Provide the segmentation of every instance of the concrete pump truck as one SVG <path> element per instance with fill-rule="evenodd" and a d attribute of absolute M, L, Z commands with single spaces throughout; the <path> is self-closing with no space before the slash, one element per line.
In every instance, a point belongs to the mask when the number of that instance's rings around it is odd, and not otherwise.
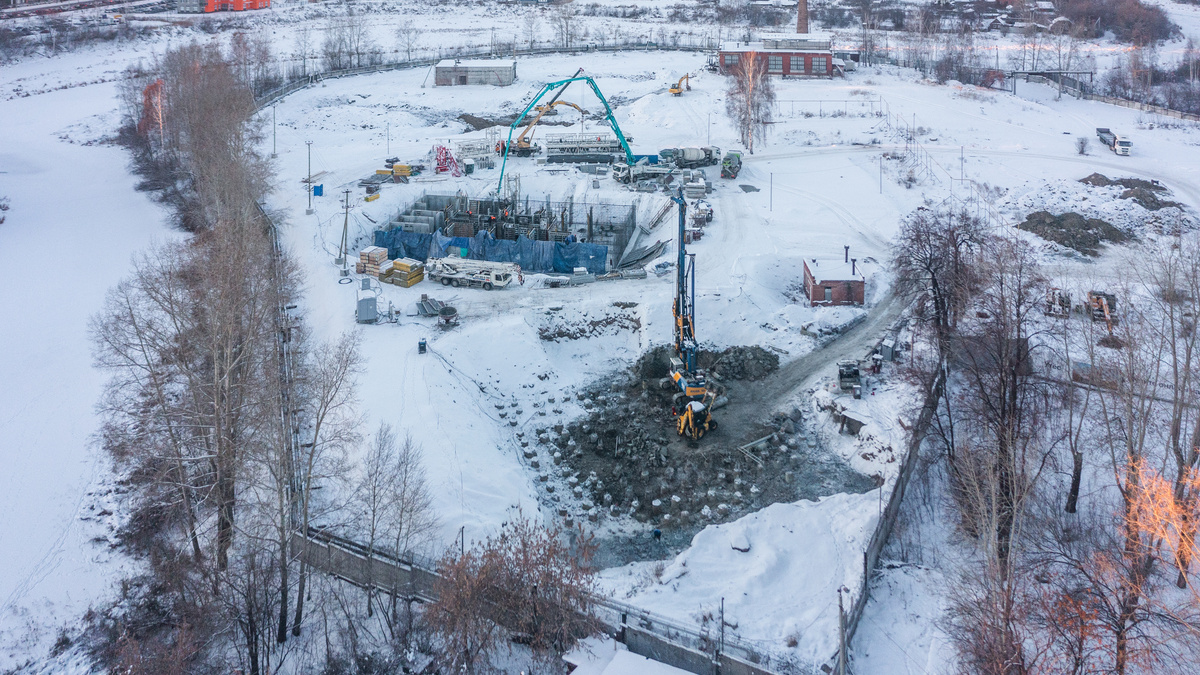
<path fill-rule="evenodd" d="M 678 195 L 671 198 L 678 206 L 679 222 L 676 296 L 673 303 L 675 348 L 676 355 L 670 360 L 670 376 L 679 391 L 674 395 L 678 434 L 698 441 L 709 431 L 717 428 L 717 423 L 711 415 L 715 394 L 708 386 L 704 372 L 698 366 L 699 349 L 694 332 L 695 310 L 695 280 L 694 255 L 687 254 L 684 237 L 686 226 L 686 205 L 681 189 Z"/>

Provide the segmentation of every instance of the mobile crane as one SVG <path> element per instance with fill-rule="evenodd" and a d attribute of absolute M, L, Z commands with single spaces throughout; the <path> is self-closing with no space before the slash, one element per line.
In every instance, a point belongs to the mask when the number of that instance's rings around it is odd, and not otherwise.
<path fill-rule="evenodd" d="M 694 334 L 695 310 L 695 281 L 694 256 L 687 253 L 684 239 L 686 226 L 686 205 L 681 188 L 679 194 L 671 198 L 678 206 L 679 221 L 678 230 L 678 250 L 676 295 L 673 305 L 675 345 L 676 356 L 670 360 L 670 377 L 679 390 L 675 395 L 678 434 L 698 441 L 709 431 L 717 428 L 717 423 L 712 416 L 712 407 L 715 397 L 714 392 L 708 387 L 704 372 L 697 365 L 699 348 Z"/>
<path fill-rule="evenodd" d="M 677 83 L 668 89 L 669 93 L 675 96 L 681 96 L 685 89 L 690 91 L 690 74 L 687 74 L 679 79 Z"/>

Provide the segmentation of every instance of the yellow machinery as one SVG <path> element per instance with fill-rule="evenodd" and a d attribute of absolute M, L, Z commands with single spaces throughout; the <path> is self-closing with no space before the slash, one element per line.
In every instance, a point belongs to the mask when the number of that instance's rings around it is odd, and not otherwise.
<path fill-rule="evenodd" d="M 706 432 L 717 427 L 717 423 L 712 418 L 711 410 L 714 398 L 713 392 L 706 390 L 701 399 L 689 401 L 684 407 L 677 419 L 677 430 L 679 435 L 687 437 L 697 441 L 701 439 Z"/>
<path fill-rule="evenodd" d="M 695 277 L 693 257 L 687 254 L 684 237 L 686 226 L 686 207 L 681 188 L 679 195 L 671 197 L 678 205 L 679 221 L 676 295 L 673 306 L 676 355 L 670 361 L 670 376 L 679 391 L 675 394 L 678 434 L 698 441 L 707 431 L 717 428 L 717 423 L 712 417 L 714 394 L 708 387 L 704 372 L 697 367 L 699 349 L 694 332 Z"/>
<path fill-rule="evenodd" d="M 669 88 L 669 93 L 675 96 L 681 96 L 685 89 L 690 91 L 690 74 L 682 76 L 677 83 Z"/>
<path fill-rule="evenodd" d="M 1113 332 L 1113 325 L 1117 322 L 1116 311 L 1116 298 L 1114 295 L 1095 291 L 1088 291 L 1088 301 L 1091 317 L 1093 321 L 1105 321 L 1108 332 L 1111 336 Z"/>
<path fill-rule="evenodd" d="M 586 111 L 576 104 L 565 101 L 557 100 L 545 105 L 540 105 L 535 108 L 536 114 L 515 140 L 511 141 L 512 145 L 509 151 L 519 156 L 530 156 L 538 153 L 538 149 L 532 144 L 532 136 L 534 128 L 542 117 L 548 114 L 557 106 L 567 106 L 578 110 L 582 115 L 586 115 Z M 496 149 L 498 153 L 503 154 L 505 149 L 503 141 L 498 143 Z"/>

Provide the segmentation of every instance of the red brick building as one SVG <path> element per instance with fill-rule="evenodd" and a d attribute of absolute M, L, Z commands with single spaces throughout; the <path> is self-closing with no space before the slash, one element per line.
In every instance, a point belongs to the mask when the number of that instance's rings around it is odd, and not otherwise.
<path fill-rule="evenodd" d="M 178 7 L 180 11 L 187 11 L 209 13 L 221 11 L 239 11 L 263 9 L 268 9 L 271 5 L 271 0 L 181 0 Z"/>
<path fill-rule="evenodd" d="M 752 53 L 767 60 L 767 73 L 787 77 L 831 77 L 836 73 L 830 38 L 827 34 L 793 33 L 789 34 L 765 34 L 756 42 L 727 42 L 722 44 L 719 50 L 719 65 L 724 74 Z"/>
<path fill-rule="evenodd" d="M 830 305 L 862 305 L 865 301 L 865 278 L 862 267 L 856 260 L 843 261 L 833 259 L 804 259 L 804 286 L 806 294 L 813 306 Z"/>

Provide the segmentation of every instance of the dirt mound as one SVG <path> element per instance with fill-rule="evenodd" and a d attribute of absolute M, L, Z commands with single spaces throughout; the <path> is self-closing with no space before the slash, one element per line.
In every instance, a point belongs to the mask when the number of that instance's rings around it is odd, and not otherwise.
<path fill-rule="evenodd" d="M 728 348 L 720 352 L 701 352 L 701 364 L 720 379 L 753 381 L 762 379 L 779 368 L 779 355 L 757 346 L 739 346 Z M 711 363 L 705 364 L 706 359 L 711 359 Z"/>
<path fill-rule="evenodd" d="M 1025 221 L 1019 224 L 1018 228 L 1032 233 L 1044 239 L 1072 249 L 1089 256 L 1098 256 L 1100 247 L 1103 243 L 1123 243 L 1133 238 L 1102 219 L 1088 218 L 1072 211 L 1057 217 L 1046 211 L 1038 211 L 1028 215 Z"/>
<path fill-rule="evenodd" d="M 1121 199 L 1131 199 L 1146 209 L 1152 211 L 1156 211 L 1160 209 L 1172 207 L 1180 207 L 1181 205 L 1177 202 L 1162 199 L 1150 189 L 1143 187 L 1134 187 L 1125 190 L 1120 196 Z"/>
<path fill-rule="evenodd" d="M 1156 181 L 1132 178 L 1127 178 L 1111 179 L 1104 175 L 1099 173 L 1094 173 L 1078 181 L 1090 185 L 1100 187 L 1105 187 L 1113 185 L 1117 185 L 1129 189 L 1140 189 L 1166 193 L 1168 191 L 1166 187 Z"/>
<path fill-rule="evenodd" d="M 496 126 L 509 126 L 516 117 L 510 117 L 498 119 L 491 119 L 480 117 L 466 113 L 458 115 L 458 119 L 469 125 L 474 130 L 481 130 Z"/>

